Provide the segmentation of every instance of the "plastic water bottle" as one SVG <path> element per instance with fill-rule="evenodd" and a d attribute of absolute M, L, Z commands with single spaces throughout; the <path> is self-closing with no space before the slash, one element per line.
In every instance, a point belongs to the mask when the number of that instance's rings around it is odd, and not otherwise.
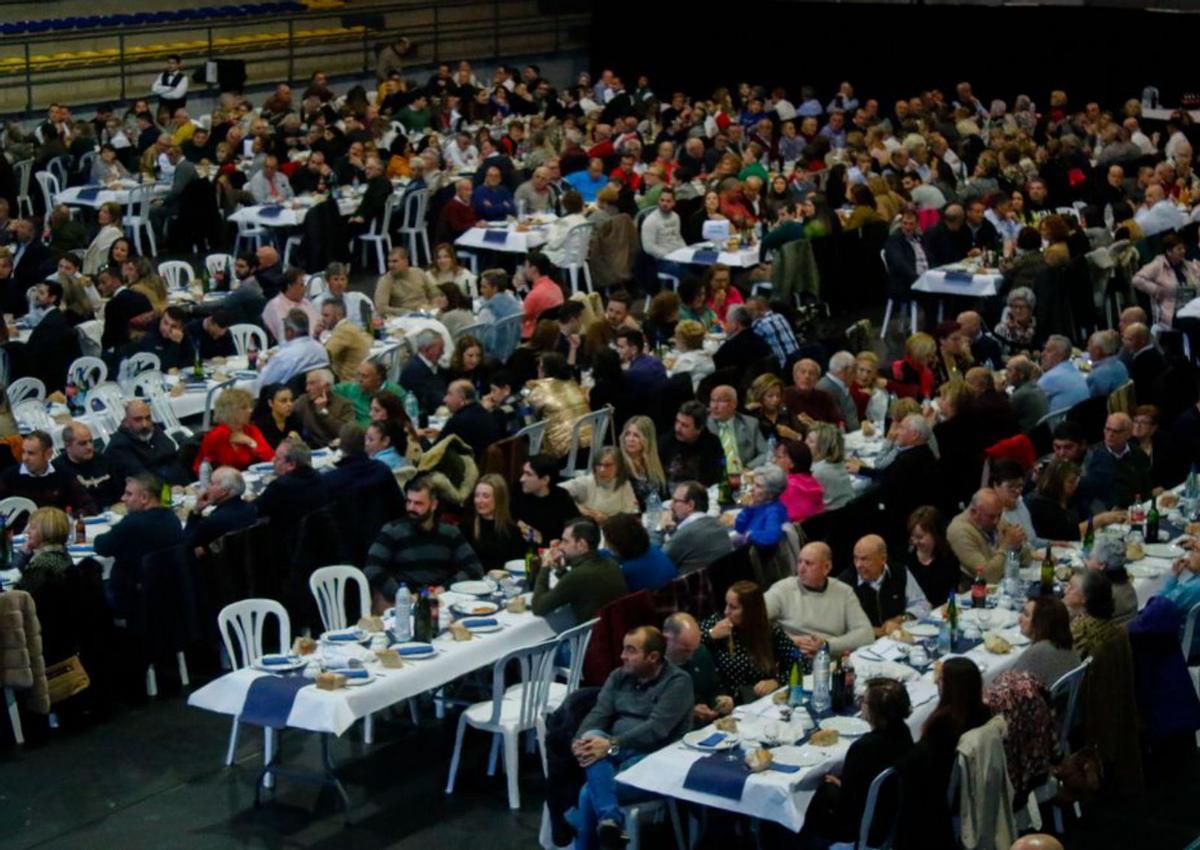
<path fill-rule="evenodd" d="M 420 414 L 419 405 L 414 393 L 409 392 L 405 394 L 403 402 L 404 411 L 414 426 L 418 428 L 418 423 Z"/>
<path fill-rule="evenodd" d="M 653 533 L 657 528 L 660 522 L 663 508 L 661 499 L 656 489 L 652 490 L 646 500 L 646 508 L 643 518 L 643 524 L 648 533 Z"/>
<path fill-rule="evenodd" d="M 393 633 L 397 642 L 406 642 L 412 639 L 411 613 L 411 596 L 406 584 L 401 583 L 396 593 L 395 600 Z"/>
<path fill-rule="evenodd" d="M 1014 608 L 1019 608 L 1021 604 L 1021 592 L 1020 565 L 1019 557 L 1016 551 L 1010 550 L 1006 556 L 1004 572 L 1004 590 L 1010 601 L 1010 605 Z"/>
<path fill-rule="evenodd" d="M 768 438 L 766 455 L 768 462 L 772 462 L 774 457 L 777 444 L 777 438 L 773 435 Z"/>
<path fill-rule="evenodd" d="M 206 458 L 201 464 L 199 472 L 199 483 L 202 490 L 206 490 L 209 486 L 211 480 L 212 468 L 211 462 Z"/>
<path fill-rule="evenodd" d="M 830 670 L 831 662 L 827 645 L 823 645 L 815 657 L 813 667 L 813 688 L 811 700 L 811 706 L 814 713 L 820 714 L 830 709 L 831 705 L 830 680 Z"/>

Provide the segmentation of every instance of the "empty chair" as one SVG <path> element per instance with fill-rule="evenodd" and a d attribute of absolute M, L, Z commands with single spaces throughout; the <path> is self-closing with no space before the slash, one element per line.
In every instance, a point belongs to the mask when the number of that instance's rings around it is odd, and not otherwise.
<path fill-rule="evenodd" d="M 103 327 L 103 322 L 97 319 L 82 322 L 76 326 L 76 334 L 79 342 L 81 354 L 90 357 L 97 357 L 102 353 L 101 342 Z"/>
<path fill-rule="evenodd" d="M 489 354 L 501 362 L 507 362 L 515 350 L 520 340 L 521 326 L 524 318 L 523 313 L 519 312 L 495 322 L 486 344 Z"/>
<path fill-rule="evenodd" d="M 36 430 L 40 430 L 50 434 L 57 449 L 61 433 L 61 429 L 57 427 L 47 410 L 43 401 L 35 399 L 28 399 L 12 406 L 12 415 L 20 430 L 25 433 Z M 59 437 L 55 436 L 57 431 Z"/>
<path fill-rule="evenodd" d="M 581 223 L 570 228 L 566 235 L 563 247 L 564 259 L 562 268 L 567 271 L 570 280 L 572 294 L 579 292 L 579 272 L 582 271 L 586 287 L 585 291 L 591 291 L 593 287 L 590 271 L 587 261 L 591 237 L 594 226 L 589 223 Z"/>
<path fill-rule="evenodd" d="M 546 711 L 558 641 L 550 640 L 531 647 L 519 649 L 509 653 L 493 664 L 492 699 L 470 705 L 460 716 L 446 790 L 447 795 L 453 792 L 467 725 L 497 735 L 489 760 L 489 775 L 494 775 L 498 743 L 502 742 L 510 809 L 520 809 L 518 778 L 518 744 L 521 733 L 535 729 L 537 721 Z M 514 684 L 505 688 L 507 670 L 510 664 L 518 665 L 519 676 Z"/>
<path fill-rule="evenodd" d="M 271 616 L 276 617 L 278 630 L 278 650 L 285 653 L 292 643 L 289 614 L 281 603 L 270 599 L 247 599 L 225 606 L 218 614 L 217 623 L 226 654 L 234 671 L 255 664 L 263 654 L 263 639 L 266 623 Z M 233 762 L 239 728 L 239 719 L 235 716 L 233 720 L 225 764 L 229 767 Z M 272 752 L 272 730 L 268 727 L 263 729 L 267 739 L 264 749 L 265 763 L 269 763 Z"/>
<path fill-rule="evenodd" d="M 239 221 L 236 222 L 237 233 L 234 246 L 234 255 L 240 255 L 247 247 L 260 248 L 269 238 L 266 226 L 253 222 Z"/>
<path fill-rule="evenodd" d="M 251 347 L 255 347 L 260 352 L 266 351 L 269 347 L 268 337 L 264 330 L 256 325 L 245 323 L 240 323 L 230 326 L 229 331 L 238 354 L 244 356 Z"/>
<path fill-rule="evenodd" d="M 385 204 L 383 213 L 380 218 L 372 222 L 368 231 L 355 237 L 361 243 L 363 263 L 365 265 L 367 258 L 368 246 L 373 243 L 380 275 L 386 271 L 386 254 L 392 250 L 391 234 L 390 230 L 392 213 L 398 202 L 398 196 L 391 194 Z"/>
<path fill-rule="evenodd" d="M 539 453 L 544 439 L 547 423 L 544 419 L 536 422 L 523 428 L 517 432 L 516 437 L 527 437 L 529 441 L 528 451 L 528 455 L 532 456 Z"/>
<path fill-rule="evenodd" d="M 17 214 L 23 216 L 32 216 L 34 211 L 30 189 L 33 161 L 32 159 L 19 161 L 12 166 L 16 174 L 18 184 L 17 207 Z"/>
<path fill-rule="evenodd" d="M 46 170 L 56 178 L 60 187 L 67 187 L 70 168 L 69 162 L 70 157 L 60 155 L 48 161 L 46 165 Z"/>
<path fill-rule="evenodd" d="M 67 377 L 68 382 L 73 383 L 77 389 L 87 391 L 99 385 L 107 380 L 108 372 L 106 364 L 99 357 L 86 356 L 75 359 L 68 368 Z"/>
<path fill-rule="evenodd" d="M 175 260 L 159 263 L 158 272 L 170 289 L 180 290 L 189 288 L 195 278 L 195 273 L 190 263 Z"/>
<path fill-rule="evenodd" d="M 40 188 L 47 211 L 52 210 L 55 205 L 63 184 L 56 175 L 49 171 L 39 171 L 34 176 Z"/>
<path fill-rule="evenodd" d="M 604 445 L 605 435 L 611 421 L 611 411 L 608 407 L 582 416 L 577 419 L 572 427 L 571 439 L 568 460 L 563 473 L 565 477 L 573 477 L 577 475 L 584 474 L 588 471 L 588 465 L 579 452 L 583 431 L 587 427 L 591 427 L 590 446 L 593 451 L 597 450 Z"/>
<path fill-rule="evenodd" d="M 299 235 L 292 235 L 287 237 L 284 248 L 282 259 L 282 264 L 286 267 L 292 265 L 291 259 L 293 251 L 299 251 L 303 243 L 303 236 Z"/>
<path fill-rule="evenodd" d="M 309 580 L 310 590 L 314 596 L 325 630 L 336 630 L 346 628 L 354 623 L 347 617 L 345 598 L 351 584 L 356 584 L 359 601 L 359 617 L 370 613 L 371 606 L 369 585 L 364 573 L 356 567 L 349 565 L 335 565 L 319 568 L 312 573 Z"/>
<path fill-rule="evenodd" d="M 428 262 L 433 259 L 428 238 L 426 223 L 429 192 L 427 188 L 408 192 L 403 199 L 402 222 L 398 230 L 400 238 L 406 240 L 411 263 L 415 265 L 419 263 L 418 244 L 424 248 L 425 257 Z M 474 255 L 470 255 L 471 268 L 474 272 Z"/>
<path fill-rule="evenodd" d="M 156 256 L 158 252 L 153 228 L 149 216 L 154 187 L 147 185 L 139 185 L 129 191 L 129 203 L 125 218 L 125 228 L 127 236 L 133 241 L 138 253 L 142 255 Z M 143 231 L 146 235 L 150 251 L 148 253 L 143 246 L 142 237 Z"/>
<path fill-rule="evenodd" d="M 456 342 L 463 336 L 471 336 L 482 341 L 487 336 L 492 326 L 490 322 L 477 322 L 461 327 L 451 335 Z"/>
<path fill-rule="evenodd" d="M 28 518 L 37 508 L 36 503 L 27 498 L 14 496 L 0 500 L 0 515 L 3 519 L 7 528 L 22 527 Z"/>
<path fill-rule="evenodd" d="M 558 659 L 567 658 L 568 662 L 567 666 L 558 668 L 556 673 L 564 678 L 565 682 L 553 682 L 550 687 L 549 705 L 551 709 L 557 708 L 567 696 L 578 688 L 582 676 L 584 660 L 594 628 L 600 618 L 594 618 L 586 622 L 575 626 L 559 634 L 557 640 L 563 648 L 556 654 Z"/>
<path fill-rule="evenodd" d="M 158 356 L 151 352 L 138 352 L 121 361 L 118 378 L 118 382 L 124 387 L 129 387 L 138 376 L 146 372 L 153 372 L 160 373 L 161 380 L 161 362 Z"/>
<path fill-rule="evenodd" d="M 85 407 L 92 423 L 101 423 L 110 434 L 118 430 L 124 417 L 124 395 L 120 385 L 107 381 L 92 388 L 88 393 L 85 403 Z"/>
<path fill-rule="evenodd" d="M 31 399 L 44 400 L 46 396 L 46 390 L 43 382 L 36 378 L 24 377 L 12 382 L 8 387 L 7 394 L 10 405 L 14 405 L 22 401 Z"/>

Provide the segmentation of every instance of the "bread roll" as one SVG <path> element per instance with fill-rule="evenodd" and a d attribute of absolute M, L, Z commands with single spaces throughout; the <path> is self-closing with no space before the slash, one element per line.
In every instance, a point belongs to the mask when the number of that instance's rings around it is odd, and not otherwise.
<path fill-rule="evenodd" d="M 316 688 L 323 690 L 334 690 L 345 687 L 347 679 L 344 675 L 327 671 L 318 674 L 316 678 Z"/>
<path fill-rule="evenodd" d="M 822 747 L 827 747 L 835 745 L 840 740 L 840 735 L 836 730 L 830 729 L 820 729 L 812 733 L 808 743 L 813 746 Z"/>

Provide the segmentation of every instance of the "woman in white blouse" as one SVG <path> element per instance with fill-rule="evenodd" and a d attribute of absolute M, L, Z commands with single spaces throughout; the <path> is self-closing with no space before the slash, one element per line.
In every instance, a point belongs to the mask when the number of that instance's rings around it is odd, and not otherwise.
<path fill-rule="evenodd" d="M 706 332 L 704 327 L 700 322 L 693 320 L 683 320 L 676 325 L 673 339 L 676 348 L 673 361 L 668 372 L 671 377 L 677 374 L 690 374 L 694 392 L 703 379 L 715 371 L 715 365 L 711 355 L 703 347 Z"/>
<path fill-rule="evenodd" d="M 114 203 L 104 203 L 98 210 L 97 217 L 100 229 L 86 250 L 83 261 L 82 272 L 85 276 L 94 277 L 102 267 L 108 264 L 110 248 L 115 241 L 123 236 L 121 205 Z"/>
<path fill-rule="evenodd" d="M 600 450 L 593 460 L 592 473 L 565 481 L 559 485 L 571 495 L 581 514 L 601 524 L 616 513 L 639 513 L 639 508 L 636 496 L 627 475 L 621 455 L 616 447 L 608 446 Z"/>
<path fill-rule="evenodd" d="M 441 243 L 434 248 L 434 263 L 428 270 L 429 275 L 434 279 L 435 283 L 453 283 L 467 296 L 472 297 L 477 294 L 475 290 L 475 276 L 458 264 L 453 246 L 448 243 Z"/>

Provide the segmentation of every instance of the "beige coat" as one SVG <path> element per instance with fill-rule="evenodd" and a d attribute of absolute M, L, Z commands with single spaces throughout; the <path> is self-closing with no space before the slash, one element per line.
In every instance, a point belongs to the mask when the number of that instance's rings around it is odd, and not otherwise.
<path fill-rule="evenodd" d="M 1011 803 L 1014 790 L 1008 774 L 1004 741 L 1009 727 L 1003 716 L 996 715 L 984 725 L 963 733 L 957 746 L 959 764 L 962 768 L 960 790 L 960 808 L 962 843 L 965 850 L 1008 850 L 1018 834 Z"/>
<path fill-rule="evenodd" d="M 26 591 L 10 591 L 0 594 L 0 687 L 31 690 L 27 703 L 28 710 L 46 715 L 50 708 L 39 622 L 33 597 Z"/>
<path fill-rule="evenodd" d="M 990 583 L 997 583 L 1003 578 L 1005 562 L 1007 554 L 1005 550 L 996 548 L 970 520 L 968 508 L 955 517 L 951 522 L 947 531 L 947 540 L 954 554 L 960 563 L 961 571 L 968 580 L 973 580 L 978 566 L 984 566 L 984 578 Z M 1030 563 L 1031 551 L 1028 544 L 1023 544 L 1020 554 L 1021 565 L 1026 566 Z"/>

